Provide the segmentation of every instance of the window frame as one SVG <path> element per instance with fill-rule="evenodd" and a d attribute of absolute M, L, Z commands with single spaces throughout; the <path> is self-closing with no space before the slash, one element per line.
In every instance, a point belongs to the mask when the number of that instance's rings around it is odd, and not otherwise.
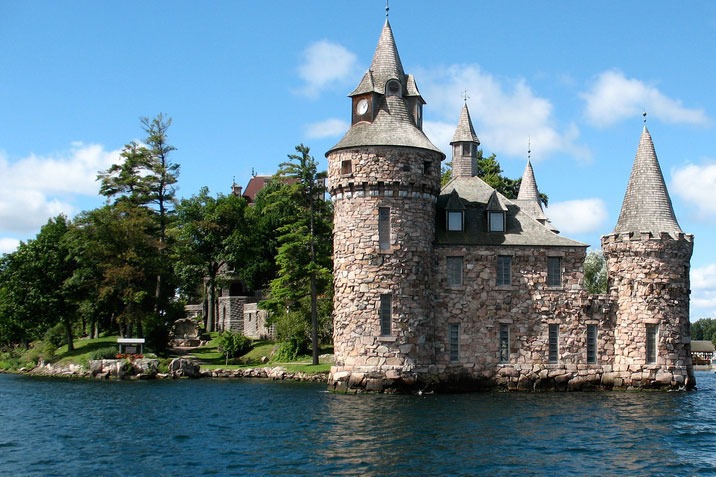
<path fill-rule="evenodd" d="M 512 277 L 511 273 L 512 263 L 512 256 L 508 255 L 498 255 L 496 265 L 496 286 L 512 286 Z M 507 263 L 506 269 L 504 262 L 508 262 Z"/>
<path fill-rule="evenodd" d="M 379 317 L 380 321 L 380 336 L 392 336 L 392 294 L 381 294 L 380 297 Z"/>
<path fill-rule="evenodd" d="M 446 256 L 446 280 L 448 286 L 462 286 L 464 283 L 464 256 Z M 459 271 L 452 268 L 459 266 Z"/>
<path fill-rule="evenodd" d="M 448 332 L 449 358 L 449 362 L 459 362 L 459 355 L 460 327 L 460 323 L 449 323 Z"/>
<path fill-rule="evenodd" d="M 587 364 L 597 364 L 598 360 L 597 354 L 598 332 L 598 328 L 596 324 L 587 324 L 586 347 L 587 360 Z"/>
<path fill-rule="evenodd" d="M 446 210 L 446 230 L 449 232 L 459 232 L 464 230 L 464 211 L 460 210 Z M 457 217 L 459 213 L 459 228 L 452 228 L 453 223 L 451 220 L 451 216 Z"/>
<path fill-rule="evenodd" d="M 647 323 L 646 326 L 645 357 L 646 364 L 656 364 L 658 357 L 658 344 L 659 324 Z"/>
<path fill-rule="evenodd" d="M 562 279 L 562 257 L 554 256 L 547 256 L 547 270 L 546 285 L 549 287 L 559 287 L 563 286 Z M 557 268 L 555 270 L 555 263 L 557 264 Z"/>
<path fill-rule="evenodd" d="M 509 357 L 510 353 L 509 346 L 510 337 L 509 324 L 504 323 L 500 323 L 499 327 L 498 336 L 498 359 L 499 363 L 509 363 Z"/>
<path fill-rule="evenodd" d="M 504 233 L 506 229 L 506 215 L 504 211 L 488 211 L 488 232 L 493 233 Z M 494 226 L 499 223 L 499 229 Z M 499 216 L 499 220 L 495 219 Z"/>
<path fill-rule="evenodd" d="M 557 364 L 559 361 L 559 324 L 548 324 L 548 364 Z"/>
<path fill-rule="evenodd" d="M 378 230 L 379 250 L 383 252 L 391 250 L 391 243 L 390 239 L 391 231 L 391 211 L 390 207 L 378 207 Z"/>
<path fill-rule="evenodd" d="M 350 175 L 353 173 L 352 164 L 352 160 L 342 160 L 341 165 L 341 175 Z"/>

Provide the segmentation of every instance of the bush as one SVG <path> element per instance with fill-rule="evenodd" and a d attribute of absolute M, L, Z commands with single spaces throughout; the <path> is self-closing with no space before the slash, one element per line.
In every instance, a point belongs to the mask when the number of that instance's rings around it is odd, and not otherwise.
<path fill-rule="evenodd" d="M 108 346 L 92 351 L 89 355 L 89 359 L 91 360 L 114 359 L 118 352 L 117 346 Z"/>
<path fill-rule="evenodd" d="M 55 354 L 57 347 L 52 342 L 39 341 L 31 344 L 31 348 L 25 353 L 24 357 L 26 361 L 36 364 L 40 364 L 41 362 L 48 363 L 54 362 L 56 358 Z"/>
<path fill-rule="evenodd" d="M 67 337 L 65 327 L 63 323 L 57 323 L 57 324 L 48 329 L 44 334 L 43 341 L 50 343 L 56 347 L 54 348 L 58 348 L 66 343 L 66 339 Z"/>
<path fill-rule="evenodd" d="M 221 332 L 217 339 L 219 351 L 225 356 L 228 364 L 228 359 L 240 356 L 250 351 L 252 344 L 251 340 L 242 334 L 241 333 L 225 332 Z"/>
<path fill-rule="evenodd" d="M 308 350 L 308 348 L 305 341 L 300 339 L 292 339 L 290 340 L 279 343 L 273 355 L 273 360 L 279 362 L 288 362 L 295 361 L 299 355 L 306 354 Z"/>

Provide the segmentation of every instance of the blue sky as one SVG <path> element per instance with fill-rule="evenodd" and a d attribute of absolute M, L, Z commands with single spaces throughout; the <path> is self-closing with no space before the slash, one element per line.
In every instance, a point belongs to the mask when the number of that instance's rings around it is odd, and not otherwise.
<path fill-rule="evenodd" d="M 385 18 L 385 1 L 175 1 L 71 2 L 3 0 L 0 4 L 0 155 L 0 252 L 13 251 L 19 241 L 32 238 L 47 220 L 61 212 L 69 215 L 101 205 L 95 173 L 108 167 L 126 143 L 143 137 L 139 119 L 163 113 L 174 119 L 168 138 L 176 148 L 172 161 L 181 164 L 179 196 L 189 197 L 207 185 L 213 193 L 229 192 L 233 179 L 244 187 L 252 172 L 271 175 L 298 143 L 305 143 L 325 167 L 324 153 L 347 131 L 351 104 L 347 97 L 369 65 Z M 520 177 L 526 164 L 528 139 L 538 185 L 551 199 L 546 213 L 563 234 L 599 248 L 599 238 L 615 225 L 642 127 L 642 111 L 648 111 L 647 121 L 681 227 L 696 236 L 692 268 L 692 319 L 716 315 L 716 90 L 716 2 L 702 0 L 679 4 L 669 1 L 631 2 L 517 1 L 505 2 L 392 0 L 389 17 L 405 70 L 413 74 L 426 101 L 424 129 L 433 142 L 447 154 L 465 92 L 484 153 L 495 153 L 507 176 Z"/>

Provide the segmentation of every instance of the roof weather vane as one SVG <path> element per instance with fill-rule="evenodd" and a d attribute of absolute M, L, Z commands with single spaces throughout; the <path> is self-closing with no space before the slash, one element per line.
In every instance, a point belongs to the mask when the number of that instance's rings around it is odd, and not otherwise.
<path fill-rule="evenodd" d="M 467 89 L 465 89 L 462 95 L 462 97 L 465 103 L 467 103 L 467 100 L 471 98 L 470 97 L 467 91 Z"/>
<path fill-rule="evenodd" d="M 386 18 L 390 17 L 389 16 L 389 0 L 386 0 L 386 8 L 385 6 L 386 14 Z"/>
<path fill-rule="evenodd" d="M 647 113 L 645 110 L 642 115 L 643 117 L 643 122 L 645 125 L 647 121 L 646 116 L 647 118 Z"/>
<path fill-rule="evenodd" d="M 530 161 L 531 157 L 531 137 L 528 136 L 528 161 Z"/>

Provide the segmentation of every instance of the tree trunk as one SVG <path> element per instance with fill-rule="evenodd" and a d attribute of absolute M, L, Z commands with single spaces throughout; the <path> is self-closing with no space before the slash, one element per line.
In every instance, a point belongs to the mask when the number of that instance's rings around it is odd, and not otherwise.
<path fill-rule="evenodd" d="M 69 319 L 64 319 L 63 322 L 65 328 L 66 334 L 67 343 L 68 351 L 72 351 L 74 350 L 73 339 L 72 328 L 71 323 Z"/>

